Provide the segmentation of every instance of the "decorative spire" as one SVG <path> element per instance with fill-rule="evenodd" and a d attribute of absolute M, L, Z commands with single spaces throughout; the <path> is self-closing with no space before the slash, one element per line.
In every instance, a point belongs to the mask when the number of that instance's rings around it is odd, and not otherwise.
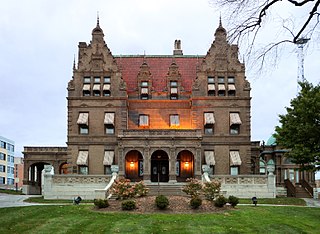
<path fill-rule="evenodd" d="M 76 66 L 75 57 L 75 53 L 74 55 L 73 68 L 73 70 L 76 70 Z"/>
<path fill-rule="evenodd" d="M 97 11 L 97 27 L 100 27 L 99 22 L 99 11 Z"/>
<path fill-rule="evenodd" d="M 222 24 L 221 16 L 221 12 L 220 12 L 219 25 L 219 27 L 223 27 Z"/>

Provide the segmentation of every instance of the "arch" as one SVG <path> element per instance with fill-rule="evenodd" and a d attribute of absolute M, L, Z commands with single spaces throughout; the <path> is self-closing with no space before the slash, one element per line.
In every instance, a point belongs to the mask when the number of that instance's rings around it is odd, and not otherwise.
<path fill-rule="evenodd" d="M 153 152 L 151 156 L 151 182 L 168 182 L 169 180 L 169 157 L 166 151 L 162 150 L 157 150 Z"/>
<path fill-rule="evenodd" d="M 178 182 L 182 182 L 186 181 L 187 178 L 193 178 L 194 176 L 194 155 L 191 151 L 187 150 L 183 150 L 178 153 L 176 163 L 176 178 Z"/>
<path fill-rule="evenodd" d="M 125 172 L 126 178 L 131 180 L 132 181 L 136 182 L 137 181 L 141 181 L 143 178 L 143 157 L 141 153 L 137 150 L 132 150 L 128 152 L 125 157 Z"/>
<path fill-rule="evenodd" d="M 266 162 L 264 160 L 260 159 L 259 164 L 259 174 L 264 175 L 265 175 L 267 170 L 266 169 Z"/>
<path fill-rule="evenodd" d="M 42 170 L 44 169 L 44 165 L 51 165 L 50 163 L 42 162 L 37 162 L 30 165 L 28 171 L 28 180 L 29 178 L 28 184 L 31 184 L 33 187 L 33 193 L 31 194 L 41 194 L 42 175 Z"/>
<path fill-rule="evenodd" d="M 59 174 L 68 174 L 68 168 L 70 165 L 66 162 L 64 162 L 60 164 L 59 169 Z"/>
<path fill-rule="evenodd" d="M 165 152 L 168 157 L 169 161 L 171 159 L 169 149 L 167 148 L 158 149 L 160 148 L 156 149 L 154 149 L 150 150 L 150 155 L 156 154 L 157 152 L 161 152 L 161 151 Z"/>

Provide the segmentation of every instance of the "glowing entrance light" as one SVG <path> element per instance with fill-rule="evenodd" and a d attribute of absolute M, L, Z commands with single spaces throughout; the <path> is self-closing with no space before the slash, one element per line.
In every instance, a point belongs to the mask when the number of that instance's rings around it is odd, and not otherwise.
<path fill-rule="evenodd" d="M 134 166 L 134 164 L 133 160 L 130 164 L 130 168 L 133 168 Z"/>
<path fill-rule="evenodd" d="M 185 162 L 185 168 L 188 169 L 189 167 L 189 162 Z"/>

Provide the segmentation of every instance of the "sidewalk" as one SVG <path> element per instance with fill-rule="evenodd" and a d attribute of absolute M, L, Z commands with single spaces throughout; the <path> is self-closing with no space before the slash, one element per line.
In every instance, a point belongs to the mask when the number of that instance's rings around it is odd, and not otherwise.
<path fill-rule="evenodd" d="M 305 200 L 308 207 L 315 207 L 320 208 L 320 201 L 319 199 L 307 198 L 302 198 Z"/>
<path fill-rule="evenodd" d="M 47 204 L 32 203 L 24 202 L 24 200 L 30 197 L 36 197 L 39 195 L 15 195 L 0 193 L 0 208 L 9 207 L 17 207 L 26 206 L 41 205 L 45 205 Z"/>

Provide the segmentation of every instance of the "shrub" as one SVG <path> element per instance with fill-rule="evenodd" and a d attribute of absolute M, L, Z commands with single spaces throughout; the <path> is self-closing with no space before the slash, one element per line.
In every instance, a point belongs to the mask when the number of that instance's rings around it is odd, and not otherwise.
<path fill-rule="evenodd" d="M 202 199 L 199 197 L 193 197 L 190 201 L 190 205 L 193 209 L 197 209 L 198 207 L 202 205 Z"/>
<path fill-rule="evenodd" d="M 214 181 L 206 182 L 204 183 L 203 188 L 202 190 L 204 195 L 206 199 L 212 201 L 219 195 L 221 186 L 221 183 L 218 181 L 212 180 Z"/>
<path fill-rule="evenodd" d="M 217 207 L 222 207 L 227 203 L 227 199 L 222 195 L 218 196 L 214 201 L 214 205 Z"/>
<path fill-rule="evenodd" d="M 191 195 L 191 197 L 198 197 L 201 193 L 202 189 L 202 185 L 201 181 L 198 180 L 193 178 L 188 178 L 187 181 L 188 183 L 183 187 L 182 191 L 189 195 Z"/>
<path fill-rule="evenodd" d="M 135 190 L 133 185 L 131 184 L 129 179 L 122 178 L 120 179 L 115 181 L 112 188 L 113 193 L 117 196 L 117 199 L 126 199 L 131 198 L 135 196 Z"/>
<path fill-rule="evenodd" d="M 166 209 L 168 207 L 169 203 L 169 201 L 167 197 L 163 195 L 158 195 L 160 196 L 157 196 L 155 200 L 156 206 L 160 209 Z"/>
<path fill-rule="evenodd" d="M 146 186 L 143 181 L 141 181 L 139 182 L 134 185 L 134 189 L 135 195 L 139 197 L 146 196 L 148 192 L 149 189 Z"/>
<path fill-rule="evenodd" d="M 109 203 L 107 199 L 94 199 L 94 205 L 100 209 L 101 208 L 105 208 L 109 207 Z"/>
<path fill-rule="evenodd" d="M 128 201 L 123 201 L 121 205 L 122 206 L 122 210 L 134 210 L 136 207 L 136 202 L 132 200 L 126 200 Z"/>
<path fill-rule="evenodd" d="M 239 202 L 239 198 L 231 195 L 230 197 L 229 195 L 228 202 L 229 203 L 230 203 L 232 207 L 235 207 Z"/>

